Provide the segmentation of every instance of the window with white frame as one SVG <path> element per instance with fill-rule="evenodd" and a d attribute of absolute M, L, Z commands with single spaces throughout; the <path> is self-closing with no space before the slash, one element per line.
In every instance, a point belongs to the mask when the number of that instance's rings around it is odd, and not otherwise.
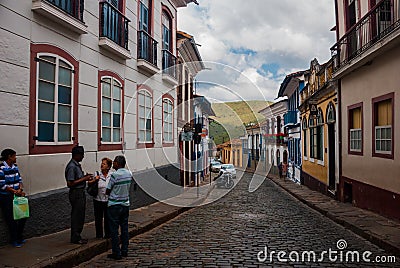
<path fill-rule="evenodd" d="M 122 107 L 122 87 L 121 83 L 112 77 L 102 77 L 101 80 L 101 90 L 102 94 L 101 111 L 101 132 L 101 143 L 121 143 Z"/>
<path fill-rule="evenodd" d="M 385 154 L 391 154 L 392 150 L 392 99 L 387 99 L 374 103 L 374 111 L 375 115 L 374 116 L 375 120 L 374 124 L 375 138 L 375 152 Z"/>
<path fill-rule="evenodd" d="M 310 156 L 311 158 L 315 158 L 317 154 L 317 144 L 316 139 L 317 141 L 317 135 L 315 119 L 314 117 L 310 115 L 308 124 L 310 132 Z"/>
<path fill-rule="evenodd" d="M 324 128 L 324 119 L 323 114 L 321 109 L 319 107 L 318 111 L 317 122 L 317 153 L 316 158 L 320 160 L 323 160 L 324 148 L 324 142 L 323 138 Z"/>
<path fill-rule="evenodd" d="M 38 54 L 37 61 L 38 61 L 37 78 L 37 89 L 36 108 L 37 106 L 36 116 L 37 120 L 36 125 L 37 141 L 42 143 L 65 144 L 72 143 L 72 139 L 73 127 L 72 123 L 73 109 L 73 82 L 74 70 L 72 65 L 62 58 L 56 55 Z"/>
<path fill-rule="evenodd" d="M 139 90 L 138 95 L 138 119 L 139 127 L 138 132 L 139 130 L 139 142 L 145 143 L 149 143 L 152 142 L 152 95 L 146 90 Z"/>
<path fill-rule="evenodd" d="M 173 142 L 173 104 L 171 100 L 167 98 L 164 98 L 163 101 L 163 141 L 169 143 Z"/>
<path fill-rule="evenodd" d="M 362 150 L 362 112 L 361 107 L 357 107 L 349 110 L 349 122 L 350 130 L 349 128 L 350 135 L 349 139 L 350 147 L 349 146 L 350 151 L 355 152 L 361 152 Z"/>

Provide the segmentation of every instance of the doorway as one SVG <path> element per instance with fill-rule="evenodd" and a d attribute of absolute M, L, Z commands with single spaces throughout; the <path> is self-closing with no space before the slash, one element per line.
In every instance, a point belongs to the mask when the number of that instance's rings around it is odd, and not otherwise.
<path fill-rule="evenodd" d="M 334 128 L 335 124 L 331 123 L 332 124 L 328 124 L 328 167 L 329 181 L 329 185 L 328 183 L 329 190 L 335 191 L 336 189 L 335 170 L 336 164 L 335 141 L 335 130 Z"/>

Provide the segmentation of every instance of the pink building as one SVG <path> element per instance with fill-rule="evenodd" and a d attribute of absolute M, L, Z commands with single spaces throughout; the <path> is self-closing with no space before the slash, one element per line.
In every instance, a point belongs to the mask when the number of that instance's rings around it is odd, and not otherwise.
<path fill-rule="evenodd" d="M 400 124 L 395 124 L 400 116 L 400 78 L 399 74 L 400 66 L 400 0 L 335 0 L 337 42 L 331 49 L 333 54 L 336 58 L 333 78 L 338 80 L 339 112 L 341 123 L 339 127 L 341 160 L 339 198 L 345 202 L 350 202 L 357 206 L 375 211 L 387 216 L 400 219 Z"/>

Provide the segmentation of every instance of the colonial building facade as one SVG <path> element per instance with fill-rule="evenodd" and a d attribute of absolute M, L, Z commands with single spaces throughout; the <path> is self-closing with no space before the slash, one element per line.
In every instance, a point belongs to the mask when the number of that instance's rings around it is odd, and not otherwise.
<path fill-rule="evenodd" d="M 342 201 L 350 202 L 357 206 L 378 212 L 384 215 L 400 219 L 400 182 L 399 178 L 400 164 L 400 124 L 395 124 L 400 116 L 400 78 L 399 74 L 400 64 L 400 0 L 366 1 L 360 0 L 348 1 L 335 0 L 337 42 L 331 49 L 335 58 L 335 66 L 333 77 L 338 80 L 339 110 L 341 125 L 339 130 L 341 138 L 340 142 L 341 162 L 339 196 Z"/>
<path fill-rule="evenodd" d="M 310 68 L 306 75 L 307 85 L 300 91 L 300 104 L 299 109 L 301 113 L 302 154 L 302 172 L 301 179 L 302 183 L 310 188 L 331 196 L 336 197 L 336 191 L 339 183 L 338 174 L 338 132 L 337 113 L 337 89 L 336 82 L 332 79 L 333 67 L 333 59 L 324 64 L 320 65 L 315 58 L 310 64 Z"/>
<path fill-rule="evenodd" d="M 287 75 L 281 85 L 278 93 L 278 97 L 288 97 L 287 111 L 284 115 L 284 126 L 287 136 L 289 156 L 287 177 L 296 182 L 300 184 L 302 163 L 301 158 L 301 143 L 300 120 L 300 113 L 298 108 L 299 106 L 300 94 L 307 82 L 305 80 L 305 75 L 307 75 L 308 71 L 300 71 Z"/>
<path fill-rule="evenodd" d="M 279 163 L 288 164 L 287 136 L 283 125 L 284 123 L 284 116 L 288 109 L 288 101 L 289 100 L 285 99 L 274 103 L 259 111 L 266 119 L 261 124 L 261 135 L 262 139 L 261 148 L 261 160 L 258 168 L 259 170 L 268 173 L 271 169 L 271 171 L 276 173 Z"/>
<path fill-rule="evenodd" d="M 139 190 L 143 184 L 159 186 L 160 177 L 179 184 L 179 171 L 176 100 L 177 96 L 175 87 L 178 83 L 175 66 L 177 53 L 176 30 L 177 8 L 186 6 L 192 0 L 147 0 L 129 1 L 119 0 L 97 1 L 72 0 L 64 1 L 35 0 L 1 1 L 1 63 L 0 72 L 3 79 L 3 96 L 0 107 L 1 148 L 11 147 L 17 151 L 19 164 L 23 177 L 25 190 L 31 197 L 31 207 L 35 214 L 28 223 L 36 228 L 26 228 L 30 236 L 56 231 L 69 226 L 69 208 L 64 172 L 65 165 L 71 157 L 71 148 L 77 144 L 83 145 L 86 151 L 83 167 L 84 171 L 91 173 L 98 169 L 102 158 L 125 154 L 130 169 L 134 172 L 136 183 L 133 207 L 153 202 L 154 198 Z M 88 209 L 88 220 L 92 209 Z"/>

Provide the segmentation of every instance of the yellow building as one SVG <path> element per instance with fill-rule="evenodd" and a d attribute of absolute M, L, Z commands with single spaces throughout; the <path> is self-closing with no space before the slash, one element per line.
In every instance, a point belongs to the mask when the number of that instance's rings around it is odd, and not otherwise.
<path fill-rule="evenodd" d="M 220 156 L 222 163 L 228 164 L 228 163 L 232 164 L 236 167 L 241 167 L 242 159 L 242 144 L 240 139 L 233 139 L 217 146 L 218 149 L 220 153 Z"/>
<path fill-rule="evenodd" d="M 301 180 L 303 184 L 314 190 L 316 190 L 331 196 L 336 196 L 339 181 L 338 166 L 338 135 L 336 115 L 337 93 L 337 89 L 336 82 L 332 80 L 333 66 L 333 61 L 332 59 L 321 66 L 315 58 L 310 65 L 310 70 L 305 79 L 308 83 L 300 93 L 300 104 L 299 109 L 301 113 L 302 153 L 302 171 Z"/>

